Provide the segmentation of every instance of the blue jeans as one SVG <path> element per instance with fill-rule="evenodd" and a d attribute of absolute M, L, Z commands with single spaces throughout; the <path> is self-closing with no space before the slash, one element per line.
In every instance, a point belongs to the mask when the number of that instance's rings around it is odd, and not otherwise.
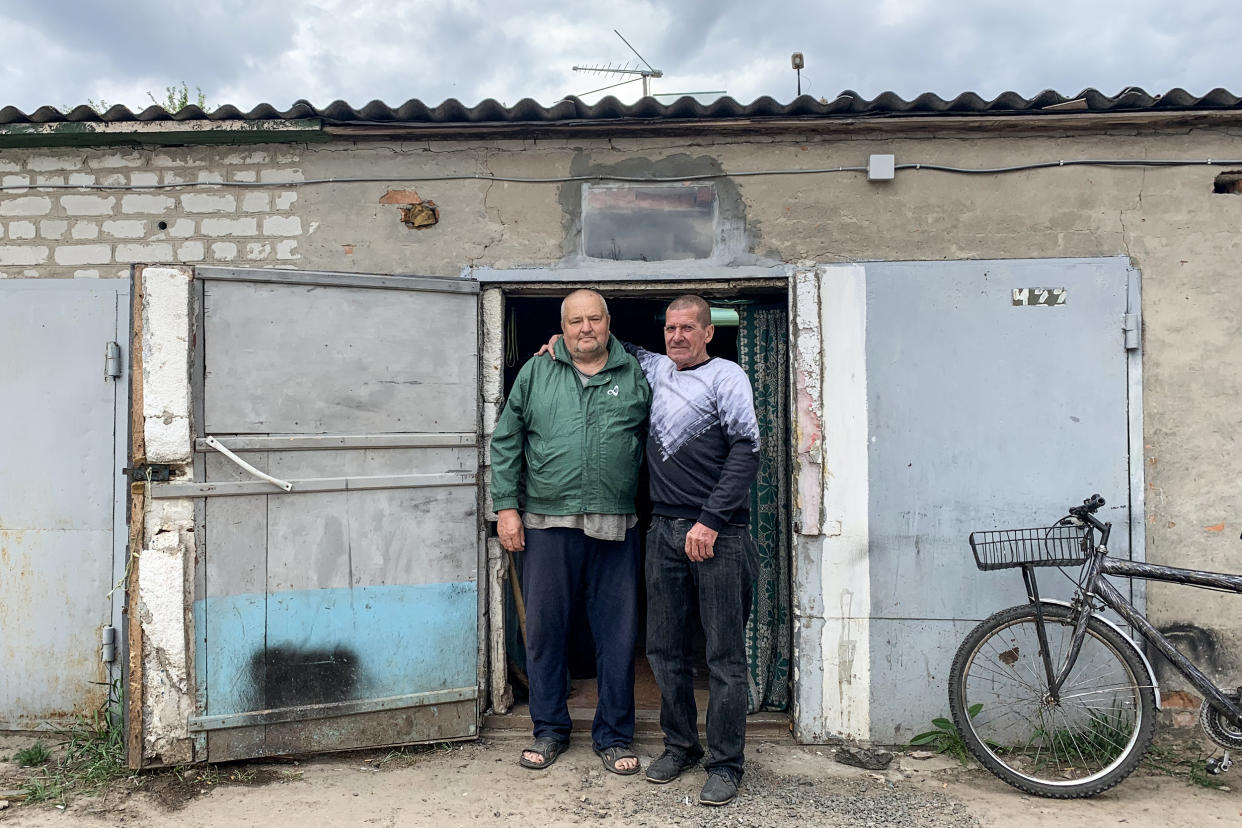
<path fill-rule="evenodd" d="M 597 676 L 598 702 L 592 730 L 593 745 L 599 749 L 632 743 L 634 735 L 634 655 L 637 636 L 638 528 L 628 530 L 624 541 L 610 542 L 587 537 L 582 530 L 561 528 L 525 529 L 525 553 L 523 557 L 523 587 L 527 613 L 527 670 L 530 686 L 530 712 L 535 738 L 550 737 L 567 743 L 572 725 L 567 703 L 567 646 L 571 609 L 581 589 L 584 595 L 587 618 L 594 635 Z"/>
<path fill-rule="evenodd" d="M 685 536 L 696 521 L 654 515 L 647 538 L 646 577 L 648 602 L 647 617 L 647 655 L 661 693 L 660 721 L 666 748 L 692 760 L 703 756 L 697 728 L 697 708 L 693 689 L 690 623 L 696 606 L 705 637 L 709 680 L 707 722 L 708 770 L 725 767 L 737 781 L 743 773 L 748 678 L 744 631 L 750 609 L 752 589 L 758 564 L 757 551 L 746 527 L 725 526 L 714 544 L 714 557 L 695 564 L 685 554 Z"/>

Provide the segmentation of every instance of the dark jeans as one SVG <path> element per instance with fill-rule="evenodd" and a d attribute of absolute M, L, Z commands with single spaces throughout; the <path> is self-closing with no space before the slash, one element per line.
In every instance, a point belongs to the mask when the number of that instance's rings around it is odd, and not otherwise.
<path fill-rule="evenodd" d="M 685 554 L 685 537 L 695 521 L 654 516 L 647 538 L 646 577 L 648 602 L 647 619 L 647 655 L 661 693 L 660 721 L 667 748 L 693 760 L 703 756 L 697 729 L 697 709 L 693 689 L 690 623 L 696 606 L 705 636 L 709 679 L 709 696 L 707 718 L 708 770 L 718 767 L 730 770 L 736 782 L 742 776 L 747 703 L 747 664 L 744 631 L 751 605 L 751 592 L 758 564 L 757 551 L 746 527 L 729 526 L 721 531 L 714 545 L 714 557 L 695 564 Z"/>
<path fill-rule="evenodd" d="M 632 743 L 634 735 L 634 654 L 637 635 L 638 527 L 628 530 L 624 541 L 610 542 L 587 537 L 581 529 L 525 529 L 523 585 L 527 616 L 527 671 L 530 684 L 530 711 L 535 738 L 549 737 L 568 742 L 572 725 L 567 703 L 567 644 L 571 611 L 581 589 L 584 595 L 587 618 L 594 635 L 599 700 L 591 733 L 596 749 Z"/>

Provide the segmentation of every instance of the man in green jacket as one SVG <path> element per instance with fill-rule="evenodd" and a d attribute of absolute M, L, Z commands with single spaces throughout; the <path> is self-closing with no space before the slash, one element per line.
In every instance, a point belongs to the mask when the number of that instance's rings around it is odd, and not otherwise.
<path fill-rule="evenodd" d="M 573 602 L 581 589 L 589 623 L 595 635 L 598 701 L 592 732 L 593 746 L 608 770 L 627 775 L 638 771 L 640 763 L 630 747 L 634 733 L 634 654 L 638 625 L 639 542 L 634 503 L 651 392 L 638 363 L 609 332 L 610 319 L 604 298 L 594 291 L 577 290 L 567 296 L 561 306 L 562 340 L 556 344 L 558 360 L 530 359 L 519 372 L 493 434 L 491 445 L 491 490 L 501 544 L 510 551 L 524 550 L 523 587 L 526 604 L 526 650 L 534 740 L 519 761 L 525 768 L 546 769 L 568 745 L 571 728 L 566 687 L 568 629 Z"/>

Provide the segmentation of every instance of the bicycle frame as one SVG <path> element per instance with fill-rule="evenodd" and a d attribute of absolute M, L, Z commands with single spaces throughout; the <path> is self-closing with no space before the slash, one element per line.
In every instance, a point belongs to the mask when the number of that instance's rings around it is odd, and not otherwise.
<path fill-rule="evenodd" d="M 1088 618 L 1096 612 L 1093 600 L 1097 600 L 1115 611 L 1160 652 L 1217 710 L 1228 713 L 1235 722 L 1242 723 L 1242 707 L 1230 699 L 1200 670 L 1190 661 L 1103 576 L 1110 575 L 1210 588 L 1242 593 L 1242 575 L 1216 573 L 1108 558 L 1107 543 L 1112 524 L 1101 522 L 1089 513 L 1077 515 L 1101 533 L 1100 541 L 1089 557 L 1081 591 L 1075 597 L 1072 606 L 1080 613 L 1071 642 L 1070 652 L 1059 674 L 1055 673 L 1050 659 L 1035 577 L 1031 566 L 1021 567 L 1029 598 L 1036 608 L 1038 633 L 1049 684 L 1049 697 L 1055 700 L 1075 664 L 1086 634 Z"/>

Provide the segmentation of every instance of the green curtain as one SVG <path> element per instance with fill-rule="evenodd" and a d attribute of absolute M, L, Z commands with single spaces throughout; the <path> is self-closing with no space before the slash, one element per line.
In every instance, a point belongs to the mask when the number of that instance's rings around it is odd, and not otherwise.
<path fill-rule="evenodd" d="M 759 571 L 753 594 L 752 612 L 746 630 L 749 670 L 748 711 L 785 711 L 789 704 L 792 645 L 790 624 L 791 610 L 791 574 L 789 514 L 788 402 L 789 398 L 788 319 L 785 305 L 740 305 L 738 337 L 739 360 L 753 386 L 760 436 L 761 467 L 751 494 L 750 529 L 759 551 Z"/>

